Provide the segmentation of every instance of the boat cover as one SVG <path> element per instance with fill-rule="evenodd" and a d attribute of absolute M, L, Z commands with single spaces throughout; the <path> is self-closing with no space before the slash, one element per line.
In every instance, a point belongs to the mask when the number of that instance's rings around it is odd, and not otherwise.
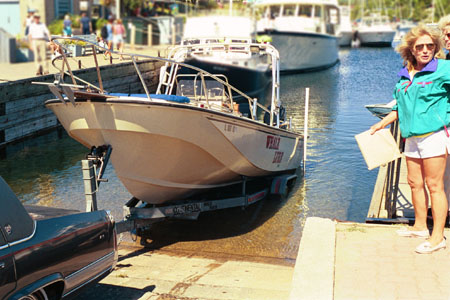
<path fill-rule="evenodd" d="M 157 94 L 150 94 L 150 98 L 159 99 L 180 103 L 189 103 L 190 99 L 188 97 L 175 95 Z M 110 93 L 107 95 L 116 96 L 123 96 L 134 97 L 147 98 L 147 94 L 137 94 L 117 93 Z"/>

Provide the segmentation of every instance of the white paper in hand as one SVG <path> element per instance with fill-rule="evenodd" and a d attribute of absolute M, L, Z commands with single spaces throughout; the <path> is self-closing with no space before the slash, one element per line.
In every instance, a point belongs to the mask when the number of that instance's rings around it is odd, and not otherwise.
<path fill-rule="evenodd" d="M 402 156 L 397 145 L 392 135 L 388 129 L 381 129 L 371 135 L 369 130 L 359 134 L 355 135 L 355 137 L 361 152 L 365 160 L 369 170 L 371 170 L 375 168 L 388 163 Z"/>

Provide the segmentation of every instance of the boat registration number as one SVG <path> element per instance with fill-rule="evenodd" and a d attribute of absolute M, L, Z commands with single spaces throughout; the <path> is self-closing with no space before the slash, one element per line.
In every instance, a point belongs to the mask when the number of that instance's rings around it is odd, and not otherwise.
<path fill-rule="evenodd" d="M 173 215 L 183 215 L 197 212 L 201 212 L 201 209 L 200 204 L 196 203 L 192 203 L 194 204 L 189 204 L 174 206 L 171 208 Z"/>

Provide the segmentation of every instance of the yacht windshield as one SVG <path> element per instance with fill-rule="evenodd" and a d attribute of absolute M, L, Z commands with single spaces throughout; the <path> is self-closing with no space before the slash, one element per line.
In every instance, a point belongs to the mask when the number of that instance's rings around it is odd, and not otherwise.
<path fill-rule="evenodd" d="M 299 16 L 302 17 L 311 17 L 312 15 L 312 5 L 300 5 L 299 10 Z"/>
<path fill-rule="evenodd" d="M 284 4 L 283 11 L 283 16 L 295 16 L 296 14 L 296 5 L 290 5 L 286 4 L 285 6 Z"/>

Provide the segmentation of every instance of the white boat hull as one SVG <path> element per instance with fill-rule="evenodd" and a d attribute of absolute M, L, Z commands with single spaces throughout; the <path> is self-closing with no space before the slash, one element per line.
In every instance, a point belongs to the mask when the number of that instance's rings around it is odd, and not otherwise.
<path fill-rule="evenodd" d="M 339 36 L 338 39 L 338 43 L 340 47 L 347 47 L 351 46 L 353 36 L 353 32 L 351 31 L 341 31 Z"/>
<path fill-rule="evenodd" d="M 392 43 L 395 35 L 395 31 L 391 30 L 384 30 L 386 31 L 378 30 L 359 30 L 358 33 L 358 37 L 360 41 L 362 46 L 391 46 Z"/>
<path fill-rule="evenodd" d="M 323 69 L 328 68 L 334 65 L 338 62 L 338 42 L 336 36 L 324 34 L 307 33 L 280 31 L 265 31 L 258 34 L 265 34 L 271 37 L 272 41 L 271 44 L 280 52 L 280 71 L 284 73 L 303 72 Z"/>
<path fill-rule="evenodd" d="M 243 176 L 254 177 L 292 171 L 299 167 L 303 154 L 303 140 L 301 136 L 285 130 L 271 127 L 246 118 L 232 116 L 222 113 L 200 108 L 179 104 L 150 102 L 145 100 L 128 98 L 116 99 L 100 102 L 77 102 L 75 106 L 51 100 L 46 104 L 56 115 L 71 137 L 88 147 L 104 145 L 112 145 L 111 161 L 120 180 L 133 196 L 147 203 L 158 204 L 227 184 L 238 180 Z"/>

